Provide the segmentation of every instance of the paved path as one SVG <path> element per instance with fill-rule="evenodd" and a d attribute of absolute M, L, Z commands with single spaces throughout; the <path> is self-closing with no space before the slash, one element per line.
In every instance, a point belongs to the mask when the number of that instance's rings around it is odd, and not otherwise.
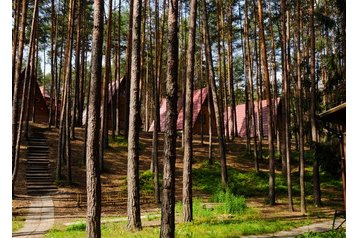
<path fill-rule="evenodd" d="M 265 238 L 274 237 L 289 238 L 293 238 L 297 236 L 306 232 L 323 232 L 328 231 L 332 229 L 332 219 L 328 221 L 319 223 L 315 223 L 310 225 L 300 227 L 287 231 L 282 231 L 271 234 L 262 235 L 258 235 L 244 236 L 241 238 Z M 343 222 L 343 219 L 339 218 L 337 218 L 335 224 L 335 226 L 337 226 Z"/>
<path fill-rule="evenodd" d="M 41 237 L 53 226 L 54 220 L 54 206 L 53 201 L 51 197 L 42 196 L 40 197 L 34 197 L 30 204 L 29 211 L 23 228 L 13 234 L 13 237 L 30 238 L 37 238 Z"/>

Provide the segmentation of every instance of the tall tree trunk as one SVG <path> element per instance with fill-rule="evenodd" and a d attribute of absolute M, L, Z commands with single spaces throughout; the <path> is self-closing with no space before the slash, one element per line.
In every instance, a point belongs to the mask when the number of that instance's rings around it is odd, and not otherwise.
<path fill-rule="evenodd" d="M 87 209 L 86 232 L 86 238 L 101 238 L 101 227 L 100 223 L 101 215 L 101 188 L 99 164 L 99 152 L 98 141 L 100 125 L 100 102 L 101 84 L 102 58 L 103 36 L 103 25 L 104 5 L 104 1 L 98 0 L 94 0 L 94 20 L 92 34 L 91 70 L 90 86 L 88 108 L 88 127 L 86 145 L 87 143 L 86 154 L 86 170 L 87 192 Z"/>
<path fill-rule="evenodd" d="M 316 148 L 318 141 L 316 122 L 315 118 L 316 108 L 316 90 L 315 67 L 315 38 L 314 15 L 314 0 L 310 0 L 310 15 L 309 13 L 310 19 L 310 58 L 311 58 L 310 65 L 311 90 L 310 93 L 311 102 L 310 109 L 311 134 L 312 145 L 314 154 L 313 173 L 314 197 L 314 203 L 316 207 L 322 206 L 321 205 L 320 179 L 319 172 L 319 159 L 316 153 Z"/>
<path fill-rule="evenodd" d="M 186 83 L 186 106 L 184 133 L 185 137 L 184 141 L 183 174 L 183 218 L 184 222 L 190 222 L 193 220 L 192 197 L 192 158 L 193 154 L 192 141 L 192 127 L 193 105 L 193 80 L 194 76 L 195 54 L 195 44 L 197 4 L 197 0 L 191 0 L 190 3 L 189 33 L 188 43 L 187 60 Z"/>
<path fill-rule="evenodd" d="M 33 67 L 34 62 L 31 59 L 34 53 L 35 29 L 35 24 L 37 20 L 38 16 L 38 0 L 35 0 L 34 4 L 34 8 L 31 26 L 30 42 L 29 47 L 30 51 L 28 55 L 28 59 L 24 77 L 22 85 L 22 90 L 21 105 L 19 119 L 19 125 L 16 127 L 17 131 L 13 131 L 13 134 L 16 134 L 15 139 L 15 144 L 13 144 L 15 150 L 13 155 L 14 157 L 13 161 L 12 180 L 12 191 L 14 194 L 14 189 L 18 173 L 19 167 L 19 162 L 20 146 L 22 135 L 22 128 L 26 102 L 30 98 L 26 98 L 26 94 L 28 89 L 28 83 L 30 79 L 30 74 L 31 66 Z M 20 75 L 19 73 L 15 79 L 19 82 Z M 22 27 L 26 26 L 24 22 L 21 23 Z M 18 57 L 22 59 L 22 54 L 19 50 L 20 57 Z M 25 28 L 22 28 L 23 32 Z M 14 106 L 17 107 L 17 104 Z M 21 69 L 22 68 L 16 68 Z M 19 87 L 19 85 L 16 86 Z M 19 88 L 16 89 L 19 90 Z M 13 95 L 16 96 L 18 95 Z"/>
<path fill-rule="evenodd" d="M 56 80 L 55 78 L 56 78 L 55 74 L 56 74 L 55 69 L 57 62 L 55 62 L 55 57 L 57 50 L 57 31 L 56 16 L 55 5 L 54 0 L 51 0 L 51 70 L 50 91 L 49 119 L 48 123 L 49 129 L 50 131 L 53 122 L 52 120 L 53 116 L 52 111 L 53 113 L 52 107 L 53 109 L 53 102 L 54 84 Z"/>
<path fill-rule="evenodd" d="M 254 22 L 254 50 L 255 60 L 256 70 L 255 79 L 256 83 L 257 105 L 257 113 L 254 111 L 255 107 L 253 104 L 253 114 L 254 118 L 257 115 L 257 123 L 253 130 L 255 134 L 259 135 L 258 136 L 258 154 L 257 156 L 260 161 L 262 161 L 263 149 L 262 147 L 263 143 L 263 133 L 262 100 L 262 89 L 261 70 L 261 65 L 259 57 L 261 56 L 261 52 L 257 45 L 257 19 L 256 6 L 253 6 Z M 252 94 L 254 94 L 253 88 L 252 90 Z"/>
<path fill-rule="evenodd" d="M 177 120 L 178 80 L 178 0 L 174 0 L 169 2 L 168 19 L 168 56 L 166 88 L 166 101 L 167 105 L 166 122 L 166 127 L 164 147 L 164 154 L 163 163 L 164 167 L 163 174 L 163 195 L 161 221 L 160 237 L 175 237 L 175 173 L 176 151 L 176 136 L 177 138 L 176 125 Z"/>
<path fill-rule="evenodd" d="M 12 96 L 14 92 L 15 77 L 16 56 L 18 44 L 19 32 L 20 10 L 22 9 L 20 8 L 21 0 L 16 0 L 15 5 L 14 3 L 15 10 L 14 8 L 15 13 L 14 25 L 12 38 L 13 42 L 12 49 Z"/>
<path fill-rule="evenodd" d="M 17 139 L 18 117 L 19 117 L 18 112 L 19 114 L 19 107 L 18 107 L 20 95 L 20 82 L 21 72 L 23 57 L 23 53 L 25 38 L 26 17 L 27 15 L 28 1 L 24 0 L 22 2 L 22 10 L 20 26 L 20 32 L 17 55 L 16 59 L 15 72 L 14 85 L 12 107 L 12 157 L 13 167 L 15 164 L 15 160 L 17 160 L 15 155 Z"/>
<path fill-rule="evenodd" d="M 286 19 L 286 45 L 287 51 L 284 53 L 287 54 L 286 59 L 286 76 L 283 80 L 284 90 L 284 96 L 285 104 L 284 102 L 285 120 L 285 139 L 287 172 L 287 180 L 288 196 L 288 200 L 289 212 L 293 212 L 292 188 L 291 175 L 291 144 L 290 121 L 290 115 L 291 117 L 290 110 L 290 31 L 289 10 L 284 6 L 285 12 L 281 13 L 285 15 Z M 284 0 L 284 4 L 286 4 Z"/>
<path fill-rule="evenodd" d="M 299 137 L 299 160 L 300 166 L 299 164 L 300 178 L 300 201 L 301 213 L 305 214 L 307 212 L 306 208 L 305 187 L 305 169 L 304 146 L 304 140 L 303 117 L 303 106 L 302 101 L 303 97 L 302 90 L 301 67 L 301 38 L 300 33 L 302 29 L 301 8 L 301 0 L 296 0 L 297 16 L 296 26 L 297 28 L 296 32 L 297 38 L 297 81 L 298 101 L 298 105 L 297 109 L 298 113 Z"/>
<path fill-rule="evenodd" d="M 75 0 L 70 0 L 70 10 L 68 16 L 68 24 L 66 44 L 65 57 L 65 61 L 64 72 L 65 70 L 62 98 L 62 106 L 60 118 L 59 132 L 58 151 L 56 179 L 61 179 L 61 162 L 64 158 L 64 154 L 66 145 L 66 140 L 70 139 L 65 136 L 67 128 L 66 127 L 66 121 L 68 117 L 67 114 L 70 112 L 65 109 L 68 102 L 69 104 L 70 96 L 71 74 L 71 65 L 73 41 L 72 37 L 73 35 L 74 11 L 75 4 Z M 69 106 L 67 106 L 67 109 L 69 109 Z M 71 165 L 66 165 L 69 166 Z"/>
<path fill-rule="evenodd" d="M 286 99 L 285 101 L 286 95 L 285 84 L 286 84 L 288 76 L 286 62 L 287 64 L 286 56 L 287 58 L 286 41 L 286 17 L 285 13 L 286 9 L 286 0 L 281 0 L 280 4 L 281 18 L 281 52 L 282 74 L 282 94 L 283 98 L 282 109 L 282 123 L 280 139 L 281 153 L 282 171 L 282 175 L 286 177 L 287 175 L 287 163 L 286 154 L 287 156 L 286 148 L 287 150 L 286 143 L 286 117 L 287 119 L 286 113 L 287 115 L 286 106 Z"/>
<path fill-rule="evenodd" d="M 233 19 L 232 21 L 233 9 L 233 1 L 230 0 L 228 4 L 228 32 L 227 36 L 228 40 L 228 79 L 229 91 L 231 106 L 231 121 L 230 128 L 229 128 L 231 132 L 229 136 L 232 140 L 233 140 L 236 135 L 238 134 L 236 120 L 237 120 L 236 116 L 235 97 L 234 91 L 233 72 L 233 48 L 232 50 L 233 44 L 233 31 L 232 27 Z"/>
<path fill-rule="evenodd" d="M 265 89 L 268 111 L 268 136 L 269 158 L 269 171 L 270 169 L 269 178 L 269 201 L 270 205 L 275 205 L 275 178 L 274 155 L 274 148 L 272 134 L 272 109 L 271 105 L 272 103 L 271 99 L 270 86 L 269 74 L 268 70 L 267 55 L 265 41 L 264 27 L 263 20 L 263 13 L 262 0 L 258 0 L 258 15 L 259 35 L 260 39 L 261 59 L 262 73 L 263 79 L 265 83 Z"/>
<path fill-rule="evenodd" d="M 139 135 L 140 123 L 139 119 L 140 115 L 139 100 L 140 65 L 140 50 L 141 20 L 142 0 L 134 0 L 133 7 L 133 14 L 131 58 L 131 70 L 130 101 L 129 120 L 128 143 L 128 155 L 127 174 L 128 188 L 127 211 L 128 219 L 127 228 L 131 230 L 138 230 L 142 229 L 140 214 L 140 205 L 139 182 L 139 153 L 138 149 L 139 143 Z"/>
<path fill-rule="evenodd" d="M 99 141 L 100 151 L 100 166 L 102 172 L 104 168 L 104 150 L 108 148 L 108 120 L 109 116 L 108 109 L 108 99 L 109 83 L 111 75 L 111 39 L 112 17 L 112 4 L 113 0 L 110 0 L 108 8 L 108 17 L 106 35 L 106 47 L 105 64 L 105 68 L 104 81 L 102 82 L 101 107 L 101 125 Z M 113 99 L 112 102 L 113 104 Z"/>
<path fill-rule="evenodd" d="M 257 124 L 254 101 L 254 96 L 253 75 L 253 71 L 251 54 L 250 43 L 249 35 L 248 30 L 249 23 L 248 12 L 248 1 L 246 0 L 245 3 L 245 22 L 244 33 L 246 41 L 245 40 L 247 59 L 248 63 L 249 79 L 249 87 L 247 91 L 248 91 L 249 100 L 248 102 L 249 112 L 246 117 L 247 117 L 248 126 L 252 125 L 250 122 L 252 119 L 253 123 L 253 146 L 254 151 L 255 169 L 257 173 L 259 170 L 259 163 L 257 153 L 257 134 L 256 132 Z M 251 134 L 249 130 L 248 135 L 250 138 Z"/>
<path fill-rule="evenodd" d="M 120 87 L 121 71 L 121 0 L 119 0 L 118 13 L 119 18 L 118 23 L 119 27 L 118 28 L 118 64 L 115 66 L 118 68 L 118 72 L 116 80 L 116 85 L 119 84 L 116 87 L 117 92 L 116 95 L 116 105 L 117 103 L 116 112 L 116 134 L 119 135 L 120 135 L 120 91 L 121 91 L 119 85 Z"/>
<path fill-rule="evenodd" d="M 128 138 L 129 115 L 130 93 L 130 85 L 131 77 L 130 79 L 131 73 L 130 74 L 131 67 L 131 63 L 132 41 L 132 37 L 133 31 L 132 33 L 133 17 L 133 1 L 130 1 L 129 23 L 129 27 L 127 39 L 126 63 L 126 100 L 125 105 L 124 126 L 124 138 Z"/>
<path fill-rule="evenodd" d="M 226 146 L 223 128 L 222 115 L 221 111 L 220 111 L 215 82 L 215 75 L 212 58 L 211 46 L 211 42 L 209 36 L 209 30 L 207 18 L 207 12 L 206 3 L 204 0 L 203 5 L 203 13 L 202 15 L 204 27 L 203 28 L 205 40 L 205 46 L 206 60 L 208 61 L 210 85 L 212 94 L 214 109 L 217 128 L 217 132 L 219 141 L 220 156 L 221 166 L 221 180 L 223 188 L 226 188 L 228 184 L 228 179 L 226 161 Z"/>
<path fill-rule="evenodd" d="M 156 203 L 159 204 L 160 202 L 159 179 L 159 168 L 158 151 L 159 147 L 158 140 L 159 142 L 158 133 L 160 130 L 160 106 L 159 102 L 160 92 L 160 83 L 162 72 L 162 60 L 163 42 L 164 30 L 166 6 L 166 0 L 163 0 L 163 10 L 161 26 L 160 36 L 158 31 L 156 28 L 155 59 L 156 64 L 155 73 L 155 79 L 153 83 L 154 110 L 154 121 L 152 155 L 152 162 L 153 166 L 151 166 L 153 173 L 154 171 L 155 193 Z M 156 16 L 156 21 L 159 25 L 159 17 Z M 156 8 L 159 7 L 159 5 L 156 5 Z"/>

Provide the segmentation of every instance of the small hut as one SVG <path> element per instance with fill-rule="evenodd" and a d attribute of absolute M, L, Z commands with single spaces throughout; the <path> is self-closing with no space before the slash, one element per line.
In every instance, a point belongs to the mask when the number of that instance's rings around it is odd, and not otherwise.
<path fill-rule="evenodd" d="M 33 78 L 32 79 L 32 87 L 30 92 L 29 105 L 28 111 L 29 115 L 28 116 L 29 120 L 33 120 L 34 122 L 41 123 L 48 123 L 49 117 L 49 110 L 46 104 L 46 102 L 40 89 L 39 85 L 38 85 L 36 77 L 35 77 Z M 18 95 L 19 99 L 18 101 L 20 106 L 21 105 L 22 97 L 23 85 L 24 81 L 25 71 L 23 71 L 20 76 L 19 83 L 19 91 Z M 27 98 L 27 95 L 24 96 Z"/>
<path fill-rule="evenodd" d="M 339 141 L 339 148 L 341 159 L 341 171 L 344 200 L 344 206 L 346 203 L 346 102 L 339 105 L 321 113 L 317 116 L 320 121 L 324 122 L 324 127 L 338 137 Z"/>
<path fill-rule="evenodd" d="M 123 77 L 119 80 L 117 80 L 108 85 L 108 102 L 107 106 L 108 110 L 107 112 L 108 118 L 108 129 L 112 129 L 113 125 L 113 121 L 115 110 L 114 106 L 115 104 L 119 109 L 119 127 L 120 129 L 124 129 L 125 114 L 126 102 L 126 81 L 125 77 Z M 85 107 L 82 118 L 82 125 L 86 125 L 87 108 Z M 116 103 L 117 95 L 119 96 L 119 102 Z M 118 103 L 119 103 L 119 108 L 118 105 Z"/>
<path fill-rule="evenodd" d="M 192 120 L 193 130 L 193 134 L 200 134 L 202 133 L 207 135 L 209 132 L 209 122 L 208 101 L 209 97 L 208 87 L 194 90 L 193 95 L 193 113 Z M 178 99 L 177 105 L 178 109 L 177 130 L 182 132 L 184 125 L 184 115 L 183 98 L 182 94 Z M 161 132 L 165 131 L 166 126 L 165 123 L 165 117 L 167 109 L 166 104 L 166 100 L 164 97 L 161 102 L 160 111 L 160 130 Z M 216 128 L 214 112 L 213 106 L 211 105 L 211 116 L 212 132 L 214 136 L 217 133 Z M 154 121 L 153 121 L 148 131 L 153 131 L 154 127 Z"/>
<path fill-rule="evenodd" d="M 236 123 L 238 132 L 238 136 L 242 138 L 246 138 L 246 125 L 247 121 L 246 116 L 246 109 L 245 104 L 240 104 L 236 106 Z M 262 116 L 263 132 L 263 136 L 268 136 L 268 117 L 269 109 L 267 104 L 267 100 L 262 100 Z M 231 132 L 230 129 L 232 113 L 231 112 L 231 107 L 228 107 L 228 113 L 224 112 L 224 124 L 226 129 L 226 123 L 228 122 L 229 124 L 229 131 L 225 130 L 225 134 L 228 135 L 228 132 Z M 258 112 L 259 102 L 255 100 L 254 105 L 254 109 L 255 113 L 254 114 L 256 121 L 256 127 L 255 131 L 257 135 L 259 131 L 259 119 L 258 121 L 259 116 Z M 250 128 L 254 128 L 254 124 L 252 119 L 250 119 Z M 276 101 L 275 105 L 280 105 L 280 98 L 277 98 Z M 250 129 L 250 137 L 254 137 L 254 131 Z M 230 115 L 229 116 L 228 120 L 226 114 Z"/>

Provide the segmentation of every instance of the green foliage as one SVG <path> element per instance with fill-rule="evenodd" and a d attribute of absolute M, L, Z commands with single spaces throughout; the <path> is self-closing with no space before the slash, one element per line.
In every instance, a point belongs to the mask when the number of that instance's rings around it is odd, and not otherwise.
<path fill-rule="evenodd" d="M 146 170 L 146 171 L 141 172 L 139 176 L 139 181 L 140 189 L 146 191 L 154 191 L 154 175 L 150 170 Z"/>
<path fill-rule="evenodd" d="M 68 226 L 66 230 L 69 231 L 85 231 L 86 229 L 86 223 L 77 223 L 79 224 L 75 224 Z"/>
<path fill-rule="evenodd" d="M 298 236 L 297 238 L 344 238 L 346 237 L 346 233 L 345 229 L 341 229 L 337 230 L 332 230 L 325 232 L 308 232 Z"/>
<path fill-rule="evenodd" d="M 222 203 L 222 205 L 220 205 L 216 208 L 222 213 L 227 214 L 239 213 L 240 214 L 244 212 L 247 208 L 245 198 L 242 196 L 237 196 L 230 192 L 231 191 L 227 191 L 225 192 L 221 191 L 220 193 L 214 194 L 213 199 L 214 202 Z"/>

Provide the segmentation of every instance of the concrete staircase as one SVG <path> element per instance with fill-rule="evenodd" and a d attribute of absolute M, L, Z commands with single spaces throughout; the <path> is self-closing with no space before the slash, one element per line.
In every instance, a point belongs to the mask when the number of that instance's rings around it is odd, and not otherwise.
<path fill-rule="evenodd" d="M 48 195 L 52 193 L 57 192 L 57 187 L 53 183 L 53 178 L 48 157 L 49 147 L 46 139 L 41 129 L 33 129 L 35 130 L 31 135 L 28 140 L 27 154 L 27 158 L 26 181 L 27 191 L 29 195 Z"/>

